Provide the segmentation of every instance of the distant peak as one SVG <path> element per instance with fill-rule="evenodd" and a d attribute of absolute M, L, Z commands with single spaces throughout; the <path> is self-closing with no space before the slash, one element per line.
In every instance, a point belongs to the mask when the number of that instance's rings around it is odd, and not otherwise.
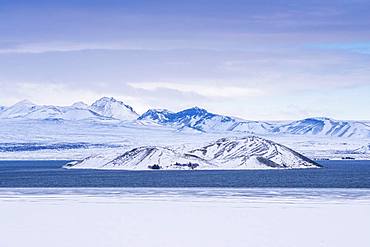
<path fill-rule="evenodd" d="M 197 106 L 193 106 L 195 107 L 188 108 L 190 109 L 202 111 L 207 111 L 203 108 L 201 108 Z"/>
<path fill-rule="evenodd" d="M 196 114 L 202 114 L 207 113 L 209 112 L 205 109 L 195 106 L 196 107 L 189 108 L 182 111 L 180 112 L 186 112 Z"/>
<path fill-rule="evenodd" d="M 85 109 L 88 108 L 88 105 L 81 101 L 77 102 L 76 102 L 71 105 L 72 107 L 77 108 Z"/>
<path fill-rule="evenodd" d="M 103 106 L 113 103 L 117 103 L 125 106 L 129 108 L 132 108 L 130 107 L 123 102 L 115 99 L 116 98 L 110 97 L 103 97 L 95 101 L 92 105 L 93 106 Z"/>
<path fill-rule="evenodd" d="M 140 116 L 139 116 L 138 120 L 150 119 L 155 120 L 168 120 L 167 118 L 174 113 L 166 109 L 150 109 L 145 112 L 145 113 Z"/>
<path fill-rule="evenodd" d="M 155 113 L 173 113 L 167 109 L 150 109 L 146 112 Z"/>
<path fill-rule="evenodd" d="M 306 120 L 311 120 L 326 121 L 333 121 L 334 119 L 327 117 L 311 117 L 303 119 Z"/>
<path fill-rule="evenodd" d="M 110 97 L 102 97 L 102 98 L 96 101 L 91 105 L 90 109 L 99 114 L 108 117 L 110 117 L 122 120 L 129 120 L 136 119 L 138 115 L 137 114 L 132 107 L 128 105 L 121 101 L 114 99 L 116 98 Z"/>
<path fill-rule="evenodd" d="M 103 97 L 97 100 L 96 102 L 117 102 L 119 101 L 112 97 L 105 97 L 107 96 Z"/>
<path fill-rule="evenodd" d="M 22 105 L 30 105 L 31 106 L 36 105 L 34 103 L 28 100 L 23 100 L 21 101 L 20 101 L 15 104 L 14 103 L 14 107 L 16 104 L 17 106 Z"/>

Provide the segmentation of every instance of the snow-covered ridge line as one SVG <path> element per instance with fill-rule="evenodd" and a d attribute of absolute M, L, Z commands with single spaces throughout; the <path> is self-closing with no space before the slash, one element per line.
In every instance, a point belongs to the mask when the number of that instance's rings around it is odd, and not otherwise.
<path fill-rule="evenodd" d="M 238 132 L 244 132 L 252 134 L 258 134 L 265 135 L 269 134 L 278 135 L 296 135 L 319 136 L 342 137 L 370 138 L 370 127 L 367 123 L 356 121 L 344 121 L 321 117 L 304 119 L 287 123 L 277 122 L 271 122 L 246 120 L 238 118 L 211 113 L 198 107 L 195 107 L 178 112 L 173 112 L 166 110 L 157 110 L 153 109 L 149 110 L 138 118 L 138 120 L 152 121 L 154 123 L 166 126 L 170 126 L 180 130 L 191 129 L 201 132 L 223 132 L 227 131 Z"/>
<path fill-rule="evenodd" d="M 271 122 L 247 120 L 229 116 L 219 115 L 198 107 L 189 108 L 178 112 L 174 112 L 164 109 L 151 109 L 139 116 L 132 107 L 124 103 L 113 98 L 103 97 L 89 106 L 82 102 L 77 102 L 70 106 L 57 106 L 37 105 L 26 100 L 9 107 L 0 107 L 0 119 L 27 120 L 31 119 L 42 120 L 66 120 L 70 121 L 91 120 L 97 122 L 121 121 L 130 122 L 138 126 L 148 125 L 169 127 L 182 132 L 200 133 L 204 132 L 211 133 L 221 133 L 228 132 L 245 133 L 259 135 L 270 135 L 281 136 L 294 135 L 332 137 L 357 138 L 370 138 L 370 124 L 364 121 L 346 121 L 338 120 L 322 117 L 308 118 L 290 122 Z"/>
<path fill-rule="evenodd" d="M 154 169 L 173 170 L 193 170 L 216 169 L 220 170 L 237 169 L 267 169 L 278 168 L 282 169 L 291 168 L 316 168 L 320 167 L 317 163 L 298 153 L 280 144 L 255 136 L 249 136 L 240 138 L 233 137 L 223 138 L 204 146 L 193 149 L 181 151 L 177 151 L 173 148 L 157 146 L 142 146 L 131 149 L 121 154 L 101 154 L 88 157 L 82 160 L 69 163 L 64 167 L 68 168 L 89 169 L 107 169 L 130 170 L 150 170 Z"/>

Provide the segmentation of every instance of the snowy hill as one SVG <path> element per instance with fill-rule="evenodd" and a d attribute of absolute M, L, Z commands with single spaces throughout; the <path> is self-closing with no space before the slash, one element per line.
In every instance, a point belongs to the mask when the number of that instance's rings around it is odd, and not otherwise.
<path fill-rule="evenodd" d="M 230 129 L 229 127 L 228 131 L 235 131 L 251 133 L 260 134 L 267 134 L 273 132 L 276 126 L 276 124 L 269 123 L 261 121 L 249 121 L 245 120 L 241 121 L 239 119 Z"/>
<path fill-rule="evenodd" d="M 0 112 L 0 117 L 3 118 L 14 118 L 23 117 L 32 112 L 38 109 L 39 107 L 31 102 L 26 100 L 24 100 L 17 103 L 12 106 L 7 108 Z"/>
<path fill-rule="evenodd" d="M 341 121 L 328 118 L 307 118 L 307 119 L 296 121 L 276 127 L 273 131 L 276 133 L 288 134 L 301 135 L 316 135 L 320 136 L 341 137 L 347 137 L 370 138 L 370 126 L 364 123 L 353 121 Z"/>
<path fill-rule="evenodd" d="M 107 169 L 139 170 L 158 169 L 200 169 L 256 169 L 279 168 L 316 168 L 320 166 L 315 162 L 292 150 L 284 146 L 262 138 L 253 136 L 249 136 L 242 138 L 222 138 L 210 144 L 189 151 L 179 152 L 172 148 L 155 146 L 143 146 L 135 148 L 113 158 L 111 155 L 99 155 L 91 156 L 80 161 L 70 163 L 65 167 L 84 169 L 82 168 Z"/>
<path fill-rule="evenodd" d="M 112 98 L 106 97 L 104 97 L 100 99 L 93 103 L 89 109 L 103 116 L 112 118 L 120 120 L 134 120 L 138 118 L 138 114 L 135 112 L 131 106 L 125 104 L 121 101 L 119 101 L 111 97 Z"/>
<path fill-rule="evenodd" d="M 212 167 L 204 161 L 198 158 L 179 153 L 170 148 L 155 146 L 142 146 L 128 151 L 120 155 L 105 163 L 100 161 L 106 160 L 104 155 L 89 157 L 77 163 L 73 163 L 69 167 L 82 169 L 81 168 L 111 169 L 134 170 L 166 169 L 191 169 L 191 165 L 197 166 L 201 165 L 202 169 Z"/>
<path fill-rule="evenodd" d="M 269 167 L 276 168 L 296 168 L 317 167 L 316 163 L 300 154 L 282 145 L 260 137 L 252 136 L 247 136 L 249 137 L 237 138 L 233 137 L 220 139 L 215 142 L 198 149 L 191 150 L 189 153 L 213 163 L 217 163 L 220 167 L 240 169 L 249 168 Z"/>

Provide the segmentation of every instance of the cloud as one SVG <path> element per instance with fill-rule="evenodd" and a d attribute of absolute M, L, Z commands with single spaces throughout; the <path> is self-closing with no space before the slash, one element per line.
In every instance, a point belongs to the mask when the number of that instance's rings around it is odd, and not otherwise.
<path fill-rule="evenodd" d="M 88 42 L 31 42 L 29 43 L 5 42 L 0 44 L 0 53 L 34 53 L 57 52 L 69 52 L 73 51 L 96 50 L 131 50 L 143 49 L 143 47 L 136 43 L 122 42 Z"/>
<path fill-rule="evenodd" d="M 370 54 L 370 42 L 351 42 L 347 43 L 319 43 L 307 45 L 307 47 L 325 50 L 335 50 L 353 52 L 359 53 Z"/>
<path fill-rule="evenodd" d="M 170 89 L 177 90 L 181 92 L 198 94 L 205 97 L 215 97 L 228 98 L 245 97 L 263 96 L 266 93 L 260 89 L 243 87 L 229 86 L 222 86 L 212 85 L 212 83 L 207 83 L 207 85 L 195 84 L 186 84 L 163 82 L 150 82 L 148 83 L 129 83 L 127 84 L 133 87 L 148 90 Z"/>

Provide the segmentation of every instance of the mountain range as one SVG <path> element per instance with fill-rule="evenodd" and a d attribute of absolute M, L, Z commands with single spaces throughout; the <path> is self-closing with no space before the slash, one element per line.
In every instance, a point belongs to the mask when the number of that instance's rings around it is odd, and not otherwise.
<path fill-rule="evenodd" d="M 174 112 L 164 109 L 151 109 L 139 116 L 132 107 L 124 103 L 113 98 L 104 97 L 89 105 L 82 102 L 78 102 L 70 106 L 37 105 L 26 100 L 19 102 L 12 106 L 8 107 L 0 107 L 0 119 L 4 119 L 21 120 L 26 119 L 43 120 L 80 121 L 84 120 L 105 121 L 110 120 L 130 122 L 138 124 L 150 124 L 170 127 L 180 131 L 209 132 L 238 132 L 251 134 L 266 135 L 294 135 L 317 136 L 362 138 L 370 138 L 370 125 L 366 122 L 337 120 L 323 117 L 309 118 L 295 121 L 273 122 L 246 120 L 234 117 L 221 115 L 209 112 L 207 110 L 197 107 L 186 109 L 178 112 Z"/>
<path fill-rule="evenodd" d="M 77 102 L 70 106 L 37 105 L 31 102 L 26 100 L 19 102 L 12 106 L 8 107 L 3 107 L 0 113 L 0 119 L 20 119 L 59 120 L 86 120 L 90 119 L 101 120 L 112 120 L 131 121 L 137 119 L 138 115 L 131 107 L 113 98 L 104 97 L 94 102 L 91 106 L 89 106 L 82 102 Z"/>

